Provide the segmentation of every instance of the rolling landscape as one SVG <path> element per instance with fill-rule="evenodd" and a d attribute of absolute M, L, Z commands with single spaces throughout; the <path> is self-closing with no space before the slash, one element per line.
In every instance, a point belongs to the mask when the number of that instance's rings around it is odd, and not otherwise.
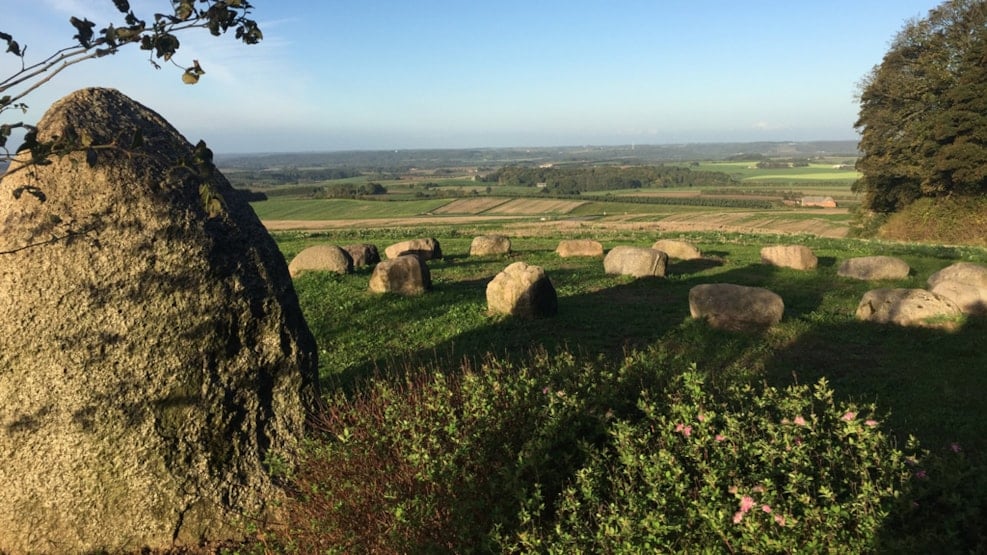
<path fill-rule="evenodd" d="M 722 542 L 774 550 L 771 518 L 750 525 L 757 541 L 686 534 L 672 522 L 643 530 L 651 510 L 618 504 L 601 522 L 641 522 L 605 535 L 597 526 L 550 529 L 555 519 L 577 518 L 620 486 L 631 500 L 671 486 L 660 479 L 636 483 L 621 464 L 581 488 L 602 488 L 584 499 L 571 482 L 614 453 L 626 456 L 612 426 L 621 421 L 654 427 L 640 404 L 651 395 L 670 395 L 692 371 L 720 398 L 737 387 L 782 391 L 798 391 L 796 398 L 808 403 L 814 394 L 790 388 L 821 387 L 832 396 L 830 411 L 867 414 L 879 425 L 881 447 L 817 447 L 805 460 L 768 459 L 742 479 L 722 467 L 705 470 L 756 491 L 784 485 L 785 493 L 756 496 L 804 527 L 782 544 L 844 546 L 853 551 L 959 550 L 984 542 L 979 507 L 986 433 L 978 391 L 983 391 L 987 352 L 977 346 L 987 321 L 969 316 L 944 329 L 908 328 L 859 322 L 854 314 L 861 296 L 875 286 L 922 288 L 929 275 L 958 261 L 987 265 L 987 251 L 975 230 L 958 244 L 884 240 L 864 236 L 852 143 L 829 145 L 706 145 L 628 164 L 626 148 L 579 150 L 485 152 L 483 164 L 468 163 L 477 153 L 371 153 L 242 157 L 219 162 L 226 176 L 256 199 L 252 205 L 289 260 L 312 245 L 370 243 L 381 247 L 418 236 L 438 239 L 445 256 L 429 262 L 433 289 L 420 297 L 383 296 L 367 291 L 370 267 L 345 275 L 309 271 L 294 279 L 304 312 L 319 345 L 320 371 L 331 415 L 318 426 L 327 443 L 311 453 L 293 476 L 307 493 L 296 498 L 286 543 L 303 552 L 337 545 L 390 551 L 396 548 L 513 551 L 617 549 L 617 543 L 644 533 L 663 552 Z M 785 298 L 783 321 L 762 334 L 717 331 L 690 317 L 687 297 L 696 284 L 723 282 L 771 289 Z M 606 275 L 599 258 L 560 258 L 554 247 L 570 238 L 599 241 L 607 248 L 649 245 L 660 238 L 686 241 L 702 250 L 702 260 L 671 261 L 664 279 Z M 534 321 L 489 315 L 483 292 L 494 275 L 517 260 L 544 268 L 559 295 L 559 315 Z M 793 476 L 825 461 L 848 456 L 875 466 L 857 469 L 876 480 L 833 493 L 836 505 L 854 503 L 860 487 L 893 487 L 873 518 L 825 516 L 829 508 L 799 506 L 799 495 L 819 496 L 818 486 L 800 486 Z M 697 181 L 562 193 L 551 189 L 553 174 L 527 186 L 494 178 L 510 172 L 559 170 L 609 181 L 629 170 L 689 172 Z M 848 257 L 899 256 L 912 268 L 907 279 L 869 283 L 839 277 L 836 270 Z M 810 247 L 819 258 L 819 269 L 807 272 L 764 265 L 759 249 L 784 243 Z M 707 505 L 688 500 L 702 492 L 699 474 L 677 476 L 696 485 L 683 493 L 682 518 L 708 520 L 707 511 L 729 511 L 734 495 L 718 489 Z M 720 416 L 754 420 L 762 431 L 746 430 L 748 446 L 779 441 L 786 431 L 728 399 Z M 470 256 L 474 236 L 504 234 L 513 243 L 509 256 Z M 912 461 L 905 474 L 874 474 L 898 455 Z M 676 452 L 677 464 L 716 464 Z M 550 401 L 529 398 L 528 388 L 556 393 Z M 826 404 L 802 407 L 822 419 Z M 337 179 L 317 179 L 328 170 L 348 172 Z M 836 207 L 807 206 L 828 197 Z M 536 491 L 524 475 L 539 474 Z M 715 152 L 720 158 L 687 159 Z"/>
<path fill-rule="evenodd" d="M 987 2 L 980 0 L 797 3 L 661 2 L 336 3 L 229 0 L 10 0 L 0 24 L 0 447 L 0 555 L 100 553 L 183 555 L 495 553 L 568 554 L 721 553 L 986 553 L 987 537 Z"/>

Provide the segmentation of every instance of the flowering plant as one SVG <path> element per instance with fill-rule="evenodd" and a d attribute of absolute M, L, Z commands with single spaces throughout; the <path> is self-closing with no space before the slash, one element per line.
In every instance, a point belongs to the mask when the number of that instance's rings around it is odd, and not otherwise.
<path fill-rule="evenodd" d="M 903 453 L 895 448 L 873 415 L 873 407 L 839 406 L 824 379 L 813 387 L 793 386 L 783 390 L 735 384 L 720 391 L 706 385 L 701 374 L 690 370 L 673 383 L 666 398 L 652 399 L 643 394 L 638 406 L 644 417 L 638 421 L 621 420 L 612 425 L 612 450 L 599 452 L 576 475 L 576 482 L 560 496 L 552 530 L 538 530 L 534 513 L 527 514 L 529 527 L 517 549 L 556 552 L 673 552 L 718 549 L 731 552 L 825 551 L 834 548 L 855 552 L 873 550 L 892 500 L 898 496 L 910 474 Z"/>

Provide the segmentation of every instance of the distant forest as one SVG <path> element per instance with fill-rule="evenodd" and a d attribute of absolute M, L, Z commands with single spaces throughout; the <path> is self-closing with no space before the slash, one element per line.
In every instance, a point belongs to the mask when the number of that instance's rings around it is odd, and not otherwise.
<path fill-rule="evenodd" d="M 256 171 L 293 168 L 334 168 L 378 174 L 402 173 L 417 169 L 423 170 L 460 167 L 477 167 L 484 171 L 490 171 L 506 165 L 535 166 L 546 163 L 579 165 L 602 164 L 629 165 L 650 165 L 663 163 L 703 160 L 723 160 L 739 156 L 745 159 L 755 159 L 759 156 L 774 157 L 809 158 L 819 156 L 846 156 L 854 159 L 858 153 L 856 141 L 816 141 L 802 142 L 705 143 L 664 145 L 585 146 L 448 149 L 424 149 L 286 153 L 216 154 L 215 161 L 220 169 L 252 170 Z"/>
<path fill-rule="evenodd" d="M 705 186 L 714 186 L 736 184 L 735 180 L 723 172 L 693 171 L 688 168 L 676 166 L 653 165 L 624 167 L 616 166 L 568 167 L 532 167 L 508 166 L 483 176 L 482 181 L 502 185 L 537 187 L 544 188 L 549 193 L 570 195 L 585 192 L 658 187 Z"/>

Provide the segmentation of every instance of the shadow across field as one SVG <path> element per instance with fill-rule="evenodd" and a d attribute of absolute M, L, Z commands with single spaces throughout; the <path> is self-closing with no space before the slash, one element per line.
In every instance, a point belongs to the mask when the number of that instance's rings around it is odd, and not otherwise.
<path fill-rule="evenodd" d="M 966 551 L 987 541 L 980 516 L 987 513 L 987 462 L 987 421 L 980 397 L 987 388 L 987 351 L 981 346 L 987 327 L 984 318 L 971 318 L 955 332 L 865 324 L 854 320 L 855 307 L 866 290 L 890 285 L 844 279 L 836 275 L 837 258 L 846 255 L 825 242 L 818 249 L 825 251 L 816 270 L 800 271 L 760 264 L 756 239 L 746 243 L 725 244 L 713 259 L 671 262 L 667 278 L 635 278 L 604 275 L 601 259 L 561 259 L 548 249 L 534 247 L 503 258 L 452 257 L 430 263 L 435 289 L 420 297 L 377 296 L 366 293 L 366 275 L 307 278 L 297 281 L 306 316 L 324 352 L 323 378 L 326 391 L 348 393 L 373 379 L 396 379 L 426 367 L 431 372 L 458 373 L 465 367 L 478 368 L 490 356 L 524 367 L 539 353 L 570 353 L 586 364 L 617 364 L 631 351 L 660 353 L 661 359 L 695 364 L 713 383 L 743 381 L 780 387 L 826 379 L 840 401 L 876 405 L 882 429 L 894 435 L 902 448 L 908 435 L 915 435 L 934 456 L 924 468 L 929 480 L 912 482 L 889 516 L 883 541 L 895 551 L 927 551 L 942 541 L 944 525 L 953 542 L 940 544 L 950 551 Z M 763 333 L 752 334 L 717 331 L 689 317 L 688 292 L 695 285 L 715 282 L 764 287 L 785 299 L 784 321 Z M 485 287 L 499 270 L 518 259 L 544 267 L 559 295 L 559 312 L 553 317 L 531 321 L 486 315 Z M 915 288 L 932 272 L 953 262 L 950 253 L 907 251 L 914 275 L 894 285 Z M 883 246 L 858 246 L 854 254 L 870 254 Z M 898 542 L 906 529 L 911 544 Z"/>

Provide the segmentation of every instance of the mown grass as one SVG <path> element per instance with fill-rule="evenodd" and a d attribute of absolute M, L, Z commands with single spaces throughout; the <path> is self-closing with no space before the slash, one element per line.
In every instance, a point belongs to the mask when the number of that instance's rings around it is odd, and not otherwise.
<path fill-rule="evenodd" d="M 694 169 L 706 171 L 716 171 L 726 173 L 744 182 L 786 182 L 828 182 L 832 185 L 848 185 L 860 177 L 856 170 L 835 168 L 833 164 L 811 164 L 805 167 L 779 168 L 757 168 L 755 161 L 719 161 L 715 162 L 702 162 Z"/>
<path fill-rule="evenodd" d="M 599 239 L 608 249 L 618 245 L 648 246 L 658 238 L 681 238 L 698 246 L 707 257 L 701 261 L 672 261 L 667 278 L 635 279 L 604 274 L 600 258 L 560 258 L 553 252 L 561 236 L 513 237 L 513 254 L 505 257 L 469 257 L 471 237 L 494 229 L 477 226 L 454 228 L 403 228 L 275 235 L 287 259 L 311 244 L 373 242 L 382 250 L 390 243 L 413 237 L 430 236 L 438 238 L 446 258 L 429 262 L 434 290 L 420 297 L 381 296 L 368 292 L 369 268 L 345 275 L 305 273 L 294 280 L 302 307 L 320 348 L 320 373 L 326 395 L 358 398 L 374 384 L 402 382 L 423 372 L 456 376 L 467 368 L 483 368 L 492 358 L 498 367 L 536 368 L 538 356 L 567 356 L 591 365 L 618 365 L 631 352 L 692 363 L 713 382 L 764 384 L 779 387 L 827 379 L 840 401 L 874 405 L 887 416 L 886 427 L 902 446 L 913 435 L 934 455 L 961 448 L 964 458 L 961 466 L 946 466 L 911 501 L 913 509 L 889 516 L 882 532 L 892 545 L 969 549 L 986 536 L 977 528 L 987 515 L 987 409 L 981 399 L 987 387 L 987 350 L 981 345 L 987 326 L 984 319 L 970 318 L 955 332 L 864 324 L 856 321 L 853 314 L 863 292 L 876 287 L 923 287 L 929 274 L 958 260 L 987 264 L 987 250 L 971 247 L 950 247 L 808 237 L 704 233 L 658 235 L 646 232 L 585 230 L 564 237 Z M 766 287 L 781 295 L 785 302 L 784 321 L 762 335 L 719 332 L 691 319 L 687 300 L 690 287 L 711 281 Z M 551 319 L 528 321 L 487 315 L 484 287 L 507 264 L 520 260 L 543 267 L 559 293 L 559 314 Z M 836 268 L 845 258 L 877 254 L 901 256 L 914 270 L 906 280 L 868 283 L 837 277 Z M 809 245 L 821 260 L 818 270 L 799 271 L 762 265 L 758 257 L 761 246 L 794 243 Z M 567 448 L 577 455 L 579 437 Z"/>

